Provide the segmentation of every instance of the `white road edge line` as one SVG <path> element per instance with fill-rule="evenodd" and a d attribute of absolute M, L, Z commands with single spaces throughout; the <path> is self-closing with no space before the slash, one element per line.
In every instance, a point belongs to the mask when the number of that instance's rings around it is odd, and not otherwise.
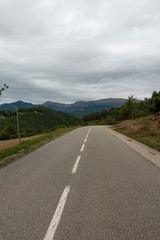
<path fill-rule="evenodd" d="M 86 144 L 83 144 L 80 151 L 83 152 L 85 145 Z"/>
<path fill-rule="evenodd" d="M 60 199 L 56 210 L 50 224 L 46 234 L 44 240 L 53 240 L 54 238 L 54 236 L 60 221 L 64 207 L 67 200 L 67 197 L 69 193 L 70 189 L 70 185 L 68 185 L 64 190 L 62 195 Z"/>
<path fill-rule="evenodd" d="M 71 173 L 73 174 L 76 173 L 79 163 L 80 159 L 81 159 L 81 155 L 78 156 L 73 168 Z"/>

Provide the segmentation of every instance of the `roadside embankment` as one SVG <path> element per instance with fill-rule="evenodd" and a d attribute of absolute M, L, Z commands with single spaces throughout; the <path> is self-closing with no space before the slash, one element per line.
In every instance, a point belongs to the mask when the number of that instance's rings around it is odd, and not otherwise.
<path fill-rule="evenodd" d="M 160 113 L 159 113 L 149 116 L 136 120 L 130 120 L 124 121 L 115 127 L 113 129 L 121 133 L 138 141 L 150 147 L 156 149 L 154 150 L 160 151 Z"/>

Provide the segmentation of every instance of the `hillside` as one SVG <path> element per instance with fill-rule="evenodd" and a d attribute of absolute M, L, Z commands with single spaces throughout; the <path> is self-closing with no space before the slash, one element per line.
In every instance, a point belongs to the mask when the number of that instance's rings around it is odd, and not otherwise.
<path fill-rule="evenodd" d="M 67 104 L 47 102 L 43 104 L 43 105 L 55 110 L 72 113 L 74 115 L 79 117 L 83 117 L 85 115 L 95 112 L 99 112 L 103 110 L 109 110 L 113 107 L 119 107 L 123 105 L 126 101 L 126 99 L 118 98 L 108 98 L 106 99 L 102 99 L 94 101 L 81 101 L 71 104 Z"/>
<path fill-rule="evenodd" d="M 106 124 L 113 125 L 125 120 L 136 119 L 138 119 L 142 117 L 148 116 L 152 114 L 160 112 L 160 91 L 158 92 L 154 91 L 152 94 L 151 98 L 144 98 L 146 99 L 140 101 L 135 98 L 133 97 L 135 96 L 129 96 L 125 103 L 121 107 L 117 108 L 113 108 L 108 111 L 104 110 L 100 112 L 92 113 L 85 116 L 81 119 L 83 120 L 85 125 L 90 124 Z"/>
<path fill-rule="evenodd" d="M 157 114 L 152 115 L 132 121 L 133 120 L 127 120 L 120 123 L 115 129 L 116 130 L 121 133 L 122 133 L 139 141 L 149 146 L 154 148 L 159 151 L 160 151 L 160 113 L 155 113 Z"/>
<path fill-rule="evenodd" d="M 52 110 L 43 106 L 33 106 L 35 107 L 27 108 L 23 108 L 19 109 L 19 116 L 20 130 L 22 137 L 30 136 L 41 133 L 53 130 L 57 127 L 61 126 L 62 125 L 67 127 L 70 126 L 78 125 L 80 120 L 76 117 L 68 113 L 60 112 Z M 1 139 L 8 139 L 8 133 L 10 136 L 10 138 L 14 138 L 17 136 L 16 125 L 16 118 L 15 111 L 7 110 L 1 110 L 0 113 L 0 135 Z"/>

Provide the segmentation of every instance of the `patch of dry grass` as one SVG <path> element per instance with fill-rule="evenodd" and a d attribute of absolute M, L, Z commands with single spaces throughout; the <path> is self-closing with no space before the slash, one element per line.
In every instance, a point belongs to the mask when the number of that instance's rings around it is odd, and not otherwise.
<path fill-rule="evenodd" d="M 0 151 L 0 168 L 6 166 L 11 163 L 18 159 L 42 146 L 47 143 L 54 140 L 54 139 L 63 135 L 79 127 L 77 126 L 75 127 L 63 128 L 59 128 L 51 132 L 47 133 L 43 135 L 38 135 L 33 137 L 27 138 L 23 138 L 23 140 L 19 145 L 17 140 L 12 141 L 9 143 L 8 141 L 7 149 L 3 150 Z M 13 146 L 9 147 L 9 144 L 16 144 Z"/>
<path fill-rule="evenodd" d="M 136 120 L 132 121 L 130 120 L 124 121 L 115 128 L 118 132 L 122 133 L 137 140 L 159 151 L 160 151 L 160 113 L 157 113 L 157 114 L 149 116 Z"/>
<path fill-rule="evenodd" d="M 10 140 L 1 140 L 0 143 L 0 151 L 2 151 L 8 149 L 17 145 L 18 143 L 19 145 L 19 140 L 17 139 L 12 139 Z M 22 138 L 21 140 L 22 142 L 30 140 L 41 136 L 43 135 L 37 135 L 35 136 Z"/>

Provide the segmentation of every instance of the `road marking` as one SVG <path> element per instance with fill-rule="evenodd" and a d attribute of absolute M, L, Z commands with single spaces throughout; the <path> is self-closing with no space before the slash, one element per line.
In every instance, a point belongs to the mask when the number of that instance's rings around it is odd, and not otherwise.
<path fill-rule="evenodd" d="M 87 135 L 89 135 L 90 131 L 91 131 L 92 127 L 88 130 Z"/>
<path fill-rule="evenodd" d="M 85 138 L 84 143 L 86 143 L 87 139 L 88 138 Z"/>
<path fill-rule="evenodd" d="M 80 151 L 83 152 L 85 145 L 86 144 L 83 144 Z"/>
<path fill-rule="evenodd" d="M 64 207 L 67 200 L 67 197 L 69 193 L 70 189 L 70 185 L 68 185 L 64 190 L 62 195 L 60 199 L 56 210 L 50 224 L 46 234 L 44 240 L 53 240 L 54 238 L 54 236 L 60 221 Z"/>
<path fill-rule="evenodd" d="M 81 158 L 80 154 L 79 156 L 78 156 L 73 168 L 71 173 L 73 174 L 76 173 L 79 163 L 79 162 Z"/>
<path fill-rule="evenodd" d="M 88 138 L 88 134 L 87 133 L 86 138 Z"/>

